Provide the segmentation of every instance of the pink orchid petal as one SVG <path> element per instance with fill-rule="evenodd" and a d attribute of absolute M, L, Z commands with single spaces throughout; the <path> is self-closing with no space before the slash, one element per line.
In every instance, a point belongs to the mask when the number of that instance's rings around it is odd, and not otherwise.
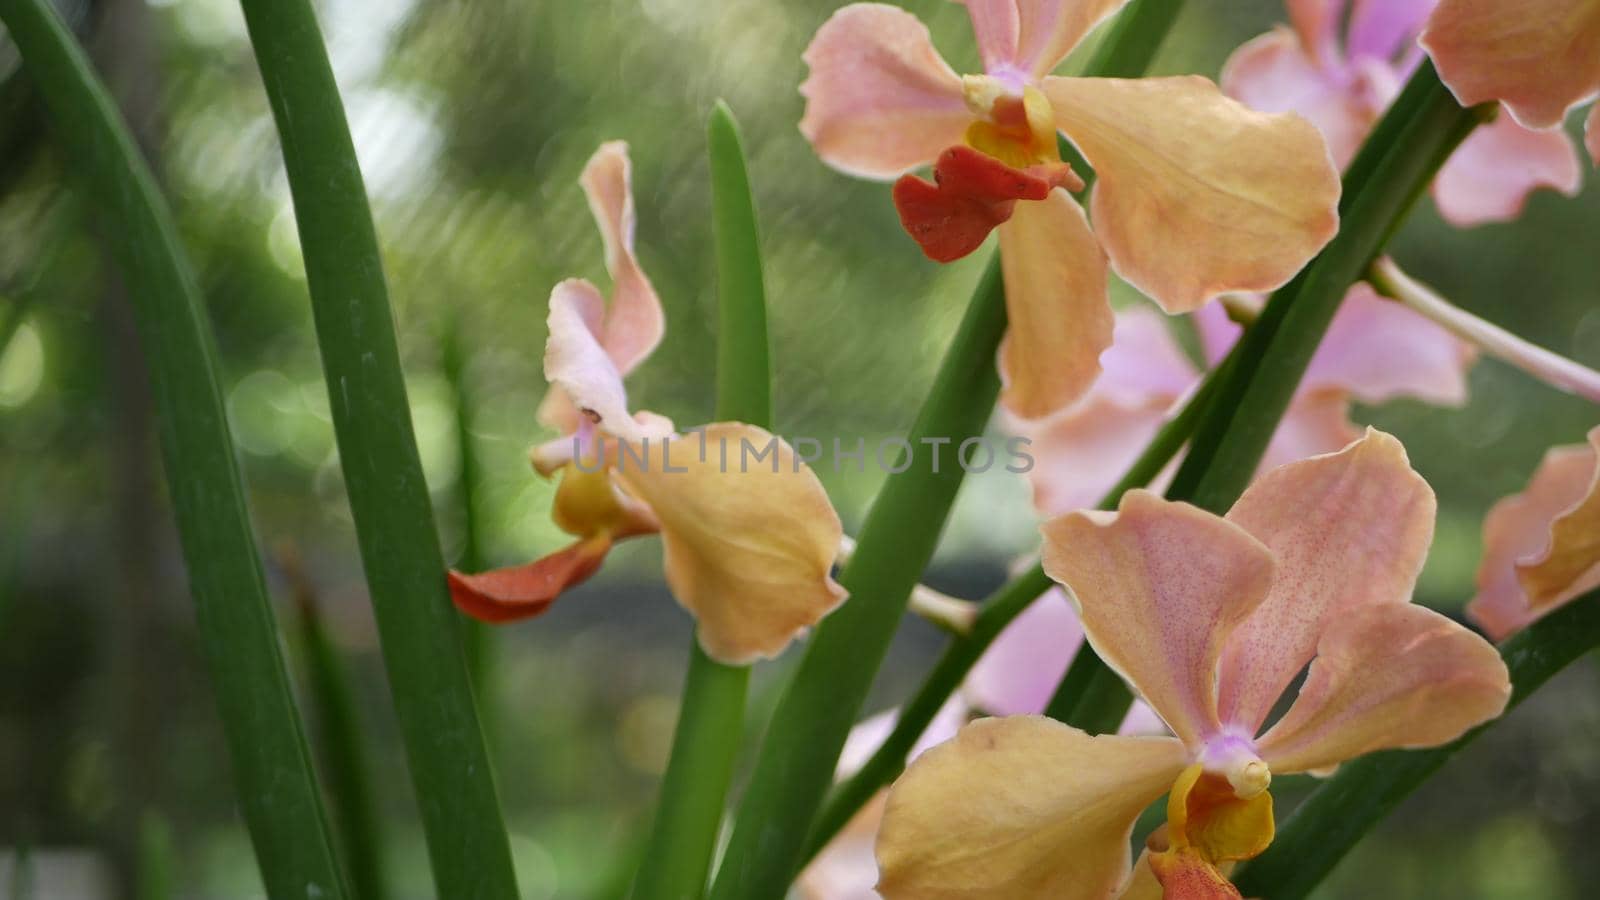
<path fill-rule="evenodd" d="M 955 739 L 930 750 L 911 765 L 891 789 L 876 849 L 882 877 L 877 888 L 886 900 L 953 900 L 957 898 L 1102 898 L 1111 896 L 1130 872 L 1130 832 L 1140 812 L 1169 789 L 1188 760 L 1183 745 L 1169 738 L 1094 737 L 1040 716 L 979 719 L 962 729 Z"/>
<path fill-rule="evenodd" d="M 1332 68 L 1342 56 L 1339 31 L 1344 18 L 1346 0 L 1286 0 L 1287 12 L 1294 31 L 1308 53 L 1318 60 L 1320 65 Z"/>
<path fill-rule="evenodd" d="M 1578 152 L 1563 128 L 1535 131 L 1521 126 L 1512 117 L 1503 115 L 1493 123 L 1472 133 L 1440 170 L 1433 185 L 1433 196 L 1441 216 L 1453 226 L 1464 228 L 1486 223 L 1511 221 L 1519 217 L 1530 195 L 1539 188 L 1551 189 L 1570 197 L 1577 195 L 1582 183 L 1582 167 Z"/>
<path fill-rule="evenodd" d="M 1259 753 L 1275 773 L 1324 772 L 1341 763 L 1373 751 L 1399 748 L 1416 749 L 1440 745 L 1501 714 L 1510 696 L 1509 676 L 1500 655 L 1482 638 L 1448 618 L 1423 607 L 1404 603 L 1371 605 L 1351 610 L 1330 621 L 1317 646 L 1316 658 L 1292 708 L 1259 742 Z"/>
<path fill-rule="evenodd" d="M 985 70 L 990 73 L 1018 69 L 1017 64 L 1021 19 L 1017 0 L 955 0 L 966 5 Z"/>
<path fill-rule="evenodd" d="M 605 303 L 592 283 L 580 279 L 568 279 L 557 284 L 550 297 L 547 340 L 544 365 L 546 380 L 565 396 L 579 413 L 604 430 L 625 440 L 638 440 L 643 434 L 628 411 L 626 394 L 621 375 L 612 359 L 602 346 L 598 334 L 600 324 L 597 318 Z"/>
<path fill-rule="evenodd" d="M 887 180 L 933 161 L 945 147 L 960 143 L 973 118 L 964 101 L 961 80 L 933 47 L 928 30 L 914 15 L 896 7 L 875 3 L 855 3 L 840 9 L 822 25 L 803 55 L 811 73 L 799 90 L 808 102 L 799 128 L 827 164 L 852 175 Z"/>
<path fill-rule="evenodd" d="M 1156 399 L 1170 403 L 1193 388 L 1200 377 L 1194 364 L 1174 336 L 1166 318 L 1150 308 L 1140 306 L 1122 310 L 1116 314 L 1112 345 L 1101 357 L 1102 375 L 1095 387 L 1096 392 L 1103 392 L 1117 399 L 1135 403 Z"/>
<path fill-rule="evenodd" d="M 1353 158 L 1376 119 L 1377 111 L 1357 92 L 1353 92 L 1310 57 L 1295 33 L 1282 27 L 1242 45 L 1225 63 L 1220 82 L 1225 94 L 1263 113 L 1296 112 L 1310 120 L 1324 136 L 1335 164 L 1343 170 Z"/>
<path fill-rule="evenodd" d="M 1273 582 L 1274 561 L 1267 547 L 1236 524 L 1186 504 L 1168 502 L 1142 489 L 1125 494 L 1117 514 L 1079 511 L 1044 524 L 1043 566 L 1048 575 L 1066 587 L 1077 603 L 1086 636 L 1104 662 L 1124 676 L 1184 743 L 1193 746 L 1218 730 L 1216 667 L 1229 636 L 1265 598 Z"/>
<path fill-rule="evenodd" d="M 869 717 L 852 727 L 842 748 L 836 770 L 836 779 L 841 780 L 851 777 L 867 763 L 891 734 L 899 718 L 900 710 L 894 707 Z M 952 738 L 968 718 L 968 708 L 962 698 L 958 696 L 950 699 L 940 708 L 908 755 L 908 761 L 916 758 L 928 749 Z"/>
<path fill-rule="evenodd" d="M 1538 556 L 1518 560 L 1517 569 L 1522 586 L 1529 598 L 1529 605 L 1537 612 L 1547 612 L 1560 604 L 1600 585 L 1600 467 L 1595 467 L 1578 500 L 1558 514 L 1550 525 L 1548 544 Z M 1600 454 L 1600 427 L 1588 435 L 1591 464 Z"/>
<path fill-rule="evenodd" d="M 1349 290 L 1302 380 L 1302 391 L 1334 389 L 1348 392 L 1364 403 L 1379 404 L 1398 397 L 1412 397 L 1437 405 L 1462 405 L 1467 399 L 1467 372 L 1478 356 L 1473 347 L 1415 311 L 1381 296 L 1367 282 L 1359 282 Z"/>
<path fill-rule="evenodd" d="M 1117 272 L 1172 313 L 1192 311 L 1223 292 L 1273 289 L 1288 281 L 1337 232 L 1339 180 L 1319 131 L 1302 117 L 1258 113 L 1226 97 L 1211 82 L 1199 77 L 1120 79 L 1048 77 L 1041 86 L 1052 103 L 1059 127 L 1082 151 L 1099 176 L 1091 203 L 1095 231 Z"/>
<path fill-rule="evenodd" d="M 1348 55 L 1352 57 L 1364 56 L 1386 61 L 1391 60 L 1417 37 L 1438 0 L 1354 0 L 1350 21 L 1347 44 Z"/>
<path fill-rule="evenodd" d="M 1600 476 L 1600 428 L 1590 432 L 1590 444 L 1552 448 L 1545 456 L 1524 490 L 1498 501 L 1485 518 L 1483 533 L 1484 552 L 1477 574 L 1478 593 L 1468 605 L 1468 614 L 1499 642 L 1565 601 L 1600 585 L 1600 571 L 1595 572 L 1596 583 L 1585 584 L 1584 578 L 1573 579 L 1568 588 L 1547 598 L 1544 610 L 1533 609 L 1518 568 L 1549 555 L 1553 548 L 1552 525 L 1561 516 L 1582 508 L 1584 502 L 1595 503 Z"/>
<path fill-rule="evenodd" d="M 1108 300 L 1106 259 L 1080 207 L 1064 189 L 1053 189 L 1043 201 L 1017 203 L 1011 218 L 998 228 L 1009 324 L 999 355 L 1003 383 L 1002 402 L 1011 413 L 1026 419 L 1040 419 L 1065 409 L 1091 388 L 1100 371 L 1099 357 L 1112 343 L 1114 319 Z"/>
<path fill-rule="evenodd" d="M 1350 397 L 1344 391 L 1329 389 L 1306 392 L 1297 395 L 1276 430 L 1257 470 L 1258 474 L 1313 457 L 1337 452 L 1362 437 L 1362 430 L 1350 421 Z"/>
<path fill-rule="evenodd" d="M 1091 30 L 1126 4 L 1129 0 L 956 0 L 967 6 L 987 73 L 1020 82 L 1035 80 L 1056 68 Z"/>
<path fill-rule="evenodd" d="M 1369 604 L 1407 604 L 1432 539 L 1436 506 L 1432 489 L 1411 468 L 1402 445 L 1393 437 L 1370 428 L 1364 438 L 1341 451 L 1274 469 L 1257 478 L 1230 511 L 1227 519 L 1269 546 L 1279 566 L 1269 596 L 1231 636 L 1221 662 L 1219 711 L 1224 722 L 1254 734 L 1292 679 L 1312 657 L 1319 637 L 1331 622 Z"/>
<path fill-rule="evenodd" d="M 1595 164 L 1600 167 L 1600 102 L 1592 108 L 1586 124 L 1586 148 Z"/>
<path fill-rule="evenodd" d="M 625 141 L 603 143 L 586 165 L 579 180 L 604 240 L 606 265 L 613 282 L 613 290 L 600 341 L 614 362 L 619 373 L 625 376 L 656 348 L 664 333 L 664 316 L 659 299 L 651 283 L 638 264 L 634 249 L 636 219 L 631 186 L 631 166 Z"/>
<path fill-rule="evenodd" d="M 1441 78 L 1463 105 L 1470 106 L 1493 100 L 1503 101 L 1520 123 L 1536 130 L 1560 126 L 1568 110 L 1600 91 L 1600 5 L 1590 0 L 1532 0 L 1510 3 L 1500 0 L 1441 0 L 1420 41 L 1433 59 Z"/>
<path fill-rule="evenodd" d="M 1011 430 L 1030 441 L 1027 451 L 1035 460 L 1028 474 L 1036 510 L 1047 517 L 1094 507 L 1119 480 L 1164 423 L 1172 403 L 1154 399 L 1137 405 L 1096 392 L 1061 415 L 1039 422 L 1021 422 Z"/>
<path fill-rule="evenodd" d="M 879 876 L 874 847 L 881 825 L 888 791 L 881 791 L 867 802 L 805 868 L 795 882 L 795 889 L 801 900 L 881 900 L 874 887 Z"/>
<path fill-rule="evenodd" d="M 1037 600 L 1004 629 L 972 669 L 961 690 L 967 702 L 990 715 L 1005 716 L 1043 713 L 1059 682 L 1082 643 L 1083 633 L 1076 612 L 1063 592 L 1054 588 Z"/>

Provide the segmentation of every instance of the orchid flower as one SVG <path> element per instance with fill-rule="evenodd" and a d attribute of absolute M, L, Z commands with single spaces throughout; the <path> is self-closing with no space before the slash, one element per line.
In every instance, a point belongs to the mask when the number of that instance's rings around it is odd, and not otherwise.
<path fill-rule="evenodd" d="M 1468 606 L 1468 613 L 1494 639 L 1500 641 L 1577 597 L 1600 587 L 1600 427 L 1589 432 L 1587 444 L 1553 448 L 1548 452 L 1524 491 L 1499 501 L 1491 510 L 1483 525 L 1484 555 L 1477 574 L 1478 593 Z"/>
<path fill-rule="evenodd" d="M 890 791 L 877 849 L 885 898 L 971 898 L 1238 897 L 1223 869 L 1263 851 L 1273 837 L 1271 778 L 1292 772 L 1326 774 L 1342 762 L 1379 749 L 1437 746 L 1502 713 L 1511 692 L 1506 668 L 1492 645 L 1452 620 L 1409 601 L 1432 536 L 1436 500 L 1393 437 L 1372 430 L 1343 451 L 1280 467 L 1256 480 L 1224 518 L 1141 490 L 1127 493 L 1117 513 L 1076 512 L 1044 525 L 1044 569 L 1075 598 L 1088 642 L 1164 720 L 1175 737 L 1092 736 L 1052 720 L 1032 716 L 980 719 L 915 761 Z M 1152 837 L 1136 871 L 1130 865 L 1130 836 L 1137 816 L 1167 793 L 1167 824 Z M 1310 669 L 1289 712 L 1262 732 L 1271 710 L 1308 662 Z"/>
<path fill-rule="evenodd" d="M 804 55 L 811 74 L 800 90 L 808 102 L 800 128 L 824 162 L 851 175 L 897 181 L 893 195 L 903 223 L 930 258 L 947 262 L 969 254 L 998 228 L 1010 328 L 1000 355 L 1004 405 L 1014 414 L 1029 419 L 1052 415 L 1085 393 L 1098 375 L 1098 356 L 1111 343 L 1112 315 L 1107 299 L 1107 264 L 1173 314 L 1190 311 L 1223 292 L 1273 289 L 1290 279 L 1337 231 L 1338 179 L 1318 132 L 1299 116 L 1259 114 L 1223 96 L 1210 81 L 1196 77 L 1147 79 L 1067 78 L 1049 74 L 1088 33 L 1127 0 L 965 0 L 986 71 L 961 77 L 937 54 L 925 25 L 903 9 L 873 2 L 847 5 L 822 25 Z M 1069 192 L 1084 183 L 1059 156 L 1058 131 L 1075 145 L 1099 176 L 1091 201 L 1094 229 Z M 906 174 L 933 164 L 934 184 Z"/>
<path fill-rule="evenodd" d="M 634 216 L 626 144 L 603 144 L 585 168 L 581 181 L 603 234 L 614 293 L 609 305 L 594 285 L 578 278 L 560 282 L 551 293 L 545 371 L 552 388 L 540 410 L 540 419 L 566 435 L 532 451 L 533 465 L 542 476 L 560 478 L 552 514 L 557 525 L 577 538 L 571 545 L 526 565 L 474 575 L 450 572 L 451 597 L 462 612 L 488 622 L 506 622 L 540 615 L 567 589 L 591 577 L 617 540 L 658 532 L 664 541 L 666 578 L 675 596 L 698 620 L 698 639 L 709 657 L 731 665 L 772 656 L 843 601 L 845 592 L 829 575 L 843 538 L 840 522 L 817 478 L 784 441 L 753 425 L 719 422 L 679 437 L 668 420 L 650 413 L 630 414 L 622 378 L 658 344 L 663 330 L 660 303 L 633 255 Z M 759 454 L 752 464 L 744 457 L 746 446 Z"/>
<path fill-rule="evenodd" d="M 1293 111 L 1306 116 L 1322 131 L 1340 168 L 1347 166 L 1381 114 L 1396 97 L 1405 78 L 1423 58 L 1415 39 L 1438 0 L 1287 0 L 1291 28 L 1279 28 L 1240 47 L 1226 63 L 1221 81 L 1225 93 L 1267 113 Z M 1442 218 L 1458 227 L 1516 219 L 1534 189 L 1550 188 L 1572 197 L 1581 189 L 1582 167 L 1572 142 L 1560 129 L 1533 130 L 1504 115 L 1471 135 L 1439 172 L 1431 191 Z"/>
<path fill-rule="evenodd" d="M 1491 0 L 1440 0 L 1420 40 L 1438 69 L 1440 77 L 1464 106 L 1499 100 L 1519 122 L 1531 128 L 1554 128 L 1562 124 L 1568 111 L 1600 94 L 1600 0 L 1525 0 L 1516 4 Z M 1600 165 L 1600 105 L 1596 105 L 1587 117 L 1586 144 L 1591 157 Z"/>
<path fill-rule="evenodd" d="M 1361 435 L 1348 416 L 1352 399 L 1376 405 L 1405 395 L 1440 405 L 1461 405 L 1467 394 L 1466 373 L 1477 357 L 1472 347 L 1411 310 L 1379 296 L 1368 284 L 1355 285 L 1336 315 L 1264 457 L 1262 470 L 1344 447 Z M 1101 357 L 1106 372 L 1088 395 L 1059 416 L 1041 423 L 1011 421 L 1007 426 L 1028 439 L 1036 462 L 1029 474 L 1037 510 L 1049 516 L 1091 507 L 1114 485 L 1158 431 L 1174 407 L 1196 388 L 1201 374 L 1156 314 L 1141 307 L 1119 313 L 1113 346 Z M 1220 304 L 1210 304 L 1193 316 L 1207 364 L 1216 365 L 1242 333 Z"/>

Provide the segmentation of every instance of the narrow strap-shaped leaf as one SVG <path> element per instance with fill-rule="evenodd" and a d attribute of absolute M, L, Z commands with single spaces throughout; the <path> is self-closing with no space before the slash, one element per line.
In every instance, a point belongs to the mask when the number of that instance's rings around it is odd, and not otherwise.
<path fill-rule="evenodd" d="M 509 846 L 460 642 L 457 615 L 448 598 L 444 565 L 415 440 L 376 235 L 343 108 L 316 20 L 308 0 L 242 0 L 247 27 L 279 132 L 294 205 L 341 462 L 390 683 L 439 894 L 444 897 L 515 898 L 517 893 Z"/>
<path fill-rule="evenodd" d="M 0 0 L 0 13 L 52 115 L 58 135 L 69 148 L 107 220 L 107 234 L 127 278 L 149 370 L 167 479 L 197 610 L 197 622 L 231 758 L 237 793 L 269 894 L 275 898 L 346 897 L 282 655 L 229 432 L 201 296 L 167 208 L 143 159 L 83 54 L 45 0 Z"/>
<path fill-rule="evenodd" d="M 634 900 L 697 900 L 704 895 L 739 747 L 748 689 L 749 666 L 727 666 L 709 658 L 693 638 L 681 709 L 650 840 L 634 886 Z M 713 221 L 718 275 L 719 320 L 716 418 L 770 428 L 771 386 L 765 291 L 757 221 L 737 124 L 729 108 L 719 101 L 710 117 L 707 130 L 712 190 Z"/>
<path fill-rule="evenodd" d="M 1502 719 L 1474 730 L 1448 745 L 1421 751 L 1392 751 L 1374 754 L 1342 766 L 1336 775 L 1317 788 L 1284 822 L 1268 851 L 1242 868 L 1235 881 L 1244 896 L 1291 900 L 1307 896 L 1362 837 L 1453 756 Z M 1600 644 L 1600 591 L 1592 591 L 1509 639 L 1500 650 L 1510 672 L 1513 690 L 1510 705 L 1513 709 L 1561 670 Z"/>
<path fill-rule="evenodd" d="M 1008 322 L 998 253 L 982 276 L 908 438 L 912 450 L 905 469 L 890 475 L 873 503 L 859 538 L 858 549 L 839 579 L 852 597 L 817 629 L 775 711 L 711 894 L 712 900 L 742 900 L 768 896 L 791 879 L 802 861 L 815 816 L 826 794 L 841 749 L 888 648 L 912 590 L 933 553 L 964 475 L 957 450 L 963 441 L 982 434 L 1001 388 L 994 359 Z M 1151 17 L 1107 46 L 1099 62 L 1114 72 L 1161 41 L 1183 3 L 1137 0 L 1128 7 Z"/>

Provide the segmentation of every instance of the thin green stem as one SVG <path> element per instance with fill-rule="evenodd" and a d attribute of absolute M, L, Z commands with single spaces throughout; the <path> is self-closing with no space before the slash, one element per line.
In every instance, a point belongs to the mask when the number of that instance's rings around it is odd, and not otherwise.
<path fill-rule="evenodd" d="M 168 209 L 111 100 L 63 23 L 45 0 L 0 0 L 0 15 L 54 119 L 56 127 L 106 217 L 106 234 L 126 277 L 149 372 L 165 469 L 197 613 L 197 623 L 231 758 L 238 799 L 271 897 L 303 897 L 314 892 L 328 898 L 346 897 L 298 712 L 293 700 L 228 427 L 203 301 Z"/>
<path fill-rule="evenodd" d="M 457 498 L 461 527 L 461 549 L 455 568 L 473 574 L 484 569 L 481 529 L 477 506 L 478 489 L 483 478 L 472 427 L 476 399 L 466 369 L 468 352 L 463 335 L 460 314 L 449 311 L 440 342 L 441 367 L 450 390 L 454 408 L 454 426 L 458 458 Z M 491 625 L 461 615 L 462 643 L 472 684 L 475 690 L 482 726 L 492 745 L 496 704 L 494 673 L 495 636 Z"/>
<path fill-rule="evenodd" d="M 952 640 L 913 698 L 902 707 L 890 734 L 863 767 L 835 788 L 818 816 L 804 856 L 808 861 L 839 832 L 866 802 L 901 773 L 910 752 L 944 704 L 958 688 L 976 662 L 1012 621 L 1054 584 L 1037 563 L 998 589 L 985 603 L 967 635 Z M 1217 369 L 1212 371 L 1182 408 L 1161 430 L 1121 479 L 1098 504 L 1101 509 L 1114 509 L 1125 492 L 1147 485 L 1172 461 L 1190 435 L 1214 390 Z M 1099 662 L 1090 651 L 1076 658 Z"/>
<path fill-rule="evenodd" d="M 439 895 L 448 897 L 511 898 L 518 896 L 509 844 L 471 688 L 415 439 L 377 238 L 342 104 L 310 0 L 242 0 L 246 23 L 278 129 L 293 200 L 342 467 L 389 680 Z"/>
<path fill-rule="evenodd" d="M 748 690 L 749 666 L 727 666 L 710 658 L 695 639 L 691 645 L 682 705 L 652 833 L 634 887 L 634 900 L 697 900 L 704 895 L 739 748 Z M 719 320 L 716 417 L 720 421 L 738 421 L 765 428 L 770 426 L 771 390 L 765 290 L 757 220 L 738 126 L 729 107 L 719 101 L 710 114 L 707 131 L 718 282 Z"/>
<path fill-rule="evenodd" d="M 1283 824 L 1268 851 L 1242 868 L 1235 880 L 1243 895 L 1284 900 L 1297 900 L 1308 895 L 1363 836 L 1459 751 L 1466 747 L 1503 718 L 1477 728 L 1448 745 L 1420 751 L 1392 751 L 1373 754 L 1342 766 L 1335 776 L 1318 787 Z M 1510 673 L 1513 690 L 1509 708 L 1517 706 L 1562 669 L 1600 645 L 1600 591 L 1591 591 L 1508 640 L 1500 649 Z"/>

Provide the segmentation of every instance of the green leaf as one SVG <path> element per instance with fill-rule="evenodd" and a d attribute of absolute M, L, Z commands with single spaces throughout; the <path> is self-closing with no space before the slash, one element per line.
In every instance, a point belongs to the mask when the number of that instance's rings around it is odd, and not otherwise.
<path fill-rule="evenodd" d="M 740 744 L 750 667 L 724 665 L 711 660 L 693 639 L 681 709 L 651 837 L 634 886 L 634 900 L 696 900 L 704 894 Z M 716 418 L 720 421 L 738 421 L 765 428 L 770 426 L 771 384 L 765 293 L 758 227 L 737 123 L 728 107 L 719 101 L 709 118 L 708 129 L 714 231 L 718 274 L 719 320 Z"/>
<path fill-rule="evenodd" d="M 168 210 L 144 161 L 82 51 L 45 0 L 0 0 L 0 13 L 52 115 L 56 133 L 67 147 L 106 217 L 106 234 L 128 281 L 155 402 L 163 459 L 197 612 L 197 623 L 231 758 L 238 798 L 271 897 L 304 897 L 311 888 L 330 898 L 346 896 L 282 655 L 229 432 L 202 299 Z"/>
<path fill-rule="evenodd" d="M 438 893 L 443 897 L 514 898 L 517 894 L 511 855 L 459 637 L 458 617 L 448 598 L 445 571 L 415 440 L 376 235 L 344 112 L 318 26 L 308 0 L 242 0 L 246 23 L 277 125 L 293 199 L 340 458 L 400 728 L 407 753 Z"/>
<path fill-rule="evenodd" d="M 1448 745 L 1421 751 L 1391 751 L 1373 754 L 1343 765 L 1335 776 L 1316 789 L 1282 825 L 1268 851 L 1242 868 L 1235 881 L 1245 896 L 1292 900 L 1307 896 L 1358 841 L 1418 786 L 1499 720 L 1483 725 Z M 1562 669 L 1600 644 L 1600 591 L 1591 591 L 1509 639 L 1500 649 L 1510 673 L 1513 690 L 1509 709 L 1518 705 Z"/>

